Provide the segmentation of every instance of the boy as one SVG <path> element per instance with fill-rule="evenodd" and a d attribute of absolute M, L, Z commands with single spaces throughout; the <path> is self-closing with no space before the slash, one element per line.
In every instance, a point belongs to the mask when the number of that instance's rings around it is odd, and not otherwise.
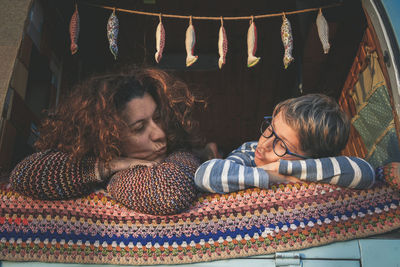
<path fill-rule="evenodd" d="M 195 176 L 195 183 L 201 189 L 209 192 L 226 193 L 253 187 L 268 188 L 271 183 L 278 183 L 295 182 L 299 180 L 328 183 L 353 188 L 362 189 L 371 187 L 375 180 L 375 173 L 370 164 L 359 158 L 353 157 L 337 156 L 347 143 L 350 129 L 350 123 L 346 115 L 332 98 L 319 94 L 311 94 L 300 97 L 289 99 L 278 104 L 275 108 L 272 117 L 266 117 L 261 126 L 261 135 L 258 142 L 248 142 L 232 152 L 226 159 L 213 159 L 202 164 L 197 170 Z"/>

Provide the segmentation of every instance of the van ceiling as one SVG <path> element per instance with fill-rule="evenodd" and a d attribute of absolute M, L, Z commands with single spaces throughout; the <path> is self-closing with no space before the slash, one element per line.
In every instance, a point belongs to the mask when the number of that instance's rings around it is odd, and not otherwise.
<path fill-rule="evenodd" d="M 196 116 L 201 125 L 201 131 L 209 141 L 216 141 L 224 151 L 229 151 L 245 141 L 258 139 L 258 125 L 265 114 L 271 114 L 274 105 L 285 99 L 307 93 L 319 92 L 338 97 L 352 63 L 366 25 L 363 10 L 360 1 L 274 0 L 218 0 L 189 1 L 179 0 L 144 0 L 140 1 L 124 0 L 78 1 L 80 19 L 79 52 L 72 57 L 69 52 L 69 44 L 65 46 L 64 57 L 64 64 L 69 64 L 71 69 L 78 70 L 77 77 L 81 79 L 95 72 L 101 72 L 128 65 L 149 66 L 157 66 L 168 70 L 187 82 L 207 98 L 208 106 L 205 112 L 197 112 Z M 294 62 L 285 70 L 282 63 L 283 49 L 280 33 L 282 21 L 280 17 L 261 19 L 256 20 L 258 35 L 256 55 L 262 59 L 254 68 L 247 68 L 247 37 L 248 21 L 225 21 L 224 25 L 227 33 L 228 49 L 226 64 L 220 71 L 217 66 L 218 54 L 217 44 L 220 21 L 193 20 L 196 33 L 195 54 L 199 56 L 199 61 L 189 68 L 185 67 L 185 32 L 189 21 L 181 19 L 164 18 L 163 22 L 166 32 L 166 42 L 163 58 L 158 66 L 154 59 L 155 47 L 155 32 L 158 22 L 158 17 L 139 15 L 117 12 L 120 28 L 118 40 L 119 56 L 116 62 L 109 50 L 106 34 L 106 24 L 111 11 L 106 9 L 92 6 L 92 4 L 167 14 L 202 16 L 244 16 L 277 13 L 330 5 L 336 3 L 341 6 L 322 10 L 329 24 L 331 49 L 329 53 L 325 55 L 318 37 L 315 22 L 317 12 L 307 13 L 287 16 L 291 23 L 294 41 Z M 54 10 L 63 23 L 63 29 L 59 29 L 67 34 L 69 21 L 74 10 L 74 1 L 59 1 L 43 0 L 44 5 L 50 12 Z"/>

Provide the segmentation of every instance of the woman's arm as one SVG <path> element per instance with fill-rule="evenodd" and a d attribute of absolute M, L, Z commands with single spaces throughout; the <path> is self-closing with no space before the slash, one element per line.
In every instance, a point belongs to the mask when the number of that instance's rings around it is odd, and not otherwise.
<path fill-rule="evenodd" d="M 18 163 L 12 172 L 10 178 L 11 185 L 14 190 L 32 198 L 52 200 L 61 199 L 66 199 L 85 195 L 93 191 L 98 184 L 102 182 L 97 169 L 96 159 L 88 157 L 78 160 L 75 159 L 69 154 L 57 151 L 48 150 L 43 152 L 34 153 Z"/>
<path fill-rule="evenodd" d="M 142 166 L 137 166 L 133 168 L 118 172 L 112 177 L 108 185 L 107 189 L 114 199 L 133 210 L 144 213 L 160 215 L 172 214 L 180 212 L 188 208 L 197 197 L 197 190 L 193 181 L 195 171 L 199 165 L 199 161 L 193 154 L 186 152 L 175 152 L 168 156 L 165 161 L 152 167 Z"/>
<path fill-rule="evenodd" d="M 195 177 L 195 183 L 201 190 L 214 193 L 225 193 L 232 192 L 252 187 L 268 188 L 270 176 L 263 169 L 253 166 L 254 154 L 255 146 L 258 144 L 255 142 L 248 142 L 232 152 L 226 159 L 215 159 L 207 161 L 200 166 L 196 172 Z"/>
<path fill-rule="evenodd" d="M 292 161 L 281 160 L 279 166 L 279 173 L 285 175 L 294 176 L 305 181 L 316 182 L 320 182 L 352 188 L 359 189 L 364 189 L 369 188 L 375 183 L 375 174 L 374 170 L 370 164 L 364 160 L 356 157 L 339 156 L 337 157 L 333 157 L 317 159 L 312 159 Z"/>

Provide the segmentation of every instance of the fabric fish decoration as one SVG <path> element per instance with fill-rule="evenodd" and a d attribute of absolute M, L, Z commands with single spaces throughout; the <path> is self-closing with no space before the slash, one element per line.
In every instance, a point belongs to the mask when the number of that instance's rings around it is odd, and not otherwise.
<path fill-rule="evenodd" d="M 156 48 L 155 59 L 157 63 L 159 63 L 161 59 L 165 44 L 165 30 L 162 23 L 161 19 L 160 17 L 160 21 L 157 27 L 156 32 Z"/>
<path fill-rule="evenodd" d="M 193 55 L 195 43 L 196 41 L 195 34 L 195 30 L 190 20 L 190 23 L 186 31 L 186 36 L 185 43 L 187 56 L 186 59 L 186 66 L 188 67 L 195 63 L 197 61 L 198 57 Z"/>
<path fill-rule="evenodd" d="M 118 51 L 117 41 L 119 29 L 119 22 L 117 17 L 115 14 L 115 8 L 113 12 L 110 16 L 108 20 L 107 27 L 107 35 L 109 42 L 109 47 L 111 52 L 114 56 L 115 60 L 117 59 Z"/>
<path fill-rule="evenodd" d="M 219 55 L 218 65 L 220 69 L 221 69 L 224 64 L 225 64 L 227 51 L 228 51 L 228 42 L 225 29 L 221 19 L 221 25 L 219 31 L 218 49 Z"/>
<path fill-rule="evenodd" d="M 283 22 L 281 28 L 281 34 L 282 42 L 284 46 L 284 51 L 285 49 L 283 61 L 285 69 L 289 66 L 289 65 L 294 59 L 292 56 L 293 44 L 293 40 L 291 26 L 289 21 L 284 14 L 283 18 Z"/>
<path fill-rule="evenodd" d="M 325 18 L 322 13 L 321 9 L 319 9 L 319 12 L 316 21 L 317 28 L 318 30 L 318 34 L 323 47 L 324 53 L 326 54 L 328 53 L 330 48 L 329 39 L 329 31 L 328 24 Z"/>
<path fill-rule="evenodd" d="M 75 5 L 75 10 L 71 18 L 70 22 L 69 29 L 71 44 L 70 48 L 72 56 L 73 55 L 78 51 L 78 46 L 77 44 L 79 35 L 80 27 L 80 22 L 79 15 L 77 7 L 77 5 Z"/>
<path fill-rule="evenodd" d="M 255 57 L 255 53 L 257 49 L 257 32 L 255 24 L 253 20 L 252 19 L 250 26 L 248 30 L 247 36 L 248 56 L 247 66 L 249 67 L 253 67 L 254 66 L 259 62 L 260 58 L 261 57 Z"/>

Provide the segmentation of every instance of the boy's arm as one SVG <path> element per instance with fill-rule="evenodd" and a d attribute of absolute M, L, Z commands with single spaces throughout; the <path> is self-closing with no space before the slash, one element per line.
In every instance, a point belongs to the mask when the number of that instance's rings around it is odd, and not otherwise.
<path fill-rule="evenodd" d="M 252 166 L 252 162 L 254 158 L 254 150 L 257 143 L 253 142 L 248 142 L 232 152 L 226 159 L 216 159 L 210 160 L 202 164 L 197 170 L 195 174 L 195 182 L 198 187 L 204 191 L 215 193 L 225 193 L 232 192 L 252 187 L 268 188 L 269 182 L 269 176 L 263 169 Z"/>
<path fill-rule="evenodd" d="M 285 175 L 293 176 L 305 181 L 314 182 L 321 182 L 350 188 L 361 189 L 371 188 L 375 181 L 375 172 L 371 165 L 363 159 L 355 157 L 338 156 L 336 157 L 290 161 L 286 160 L 281 160 L 279 166 L 279 173 Z"/>

